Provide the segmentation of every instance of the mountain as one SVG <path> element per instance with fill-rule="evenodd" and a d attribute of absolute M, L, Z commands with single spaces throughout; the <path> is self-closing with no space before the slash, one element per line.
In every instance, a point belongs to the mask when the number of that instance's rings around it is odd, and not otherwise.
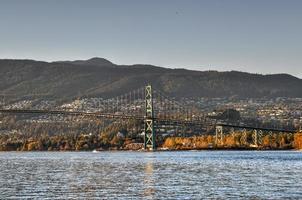
<path fill-rule="evenodd" d="M 117 65 L 103 58 L 93 58 L 88 60 L 45 62 L 30 60 L 14 60 L 4 59 L 0 60 L 0 94 L 6 94 L 4 98 L 11 98 L 38 95 L 58 99 L 69 99 L 84 96 L 97 96 L 108 97 L 126 93 L 150 83 L 156 88 L 172 96 L 181 97 L 232 97 L 236 96 L 241 98 L 254 97 L 302 97 L 302 80 L 293 76 L 286 74 L 263 75 L 234 71 L 227 72 L 207 71 L 195 71 L 183 69 L 173 69 L 165 68 L 149 65 Z"/>
<path fill-rule="evenodd" d="M 92 58 L 87 60 L 83 60 L 67 61 L 58 61 L 53 63 L 62 63 L 78 65 L 95 66 L 113 66 L 114 64 L 108 60 L 107 60 L 103 58 L 93 57 L 95 58 Z"/>

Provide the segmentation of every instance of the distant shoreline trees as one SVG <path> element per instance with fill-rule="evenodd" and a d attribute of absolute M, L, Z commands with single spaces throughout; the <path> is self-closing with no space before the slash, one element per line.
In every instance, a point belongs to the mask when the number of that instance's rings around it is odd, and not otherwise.
<path fill-rule="evenodd" d="M 242 140 L 242 133 L 236 133 L 230 134 L 224 136 L 222 143 L 216 145 L 215 136 L 213 135 L 207 135 L 188 137 L 168 137 L 163 144 L 163 147 L 168 149 L 175 150 L 187 150 L 200 149 L 198 150 L 207 149 L 221 149 L 230 150 L 228 149 L 241 150 L 257 149 L 264 150 L 277 150 L 298 149 L 302 149 L 302 134 L 300 133 L 293 134 L 287 133 L 281 133 L 279 134 L 275 133 L 271 135 L 273 136 L 266 135 L 262 138 L 262 142 L 256 145 L 252 142 L 254 142 L 252 138 L 252 133 L 248 133 L 246 141 Z"/>
<path fill-rule="evenodd" d="M 32 122 L 28 122 L 11 117 L 3 117 L 0 126 L 0 151 L 81 151 L 102 150 L 137 150 L 142 148 L 143 138 L 141 134 L 143 128 L 136 121 L 118 122 L 111 122 L 101 128 L 101 124 L 107 123 L 103 121 L 79 120 L 71 118 L 74 123 L 60 123 L 54 122 L 50 123 Z M 253 142 L 253 132 L 247 132 L 245 141 L 241 132 L 225 135 L 221 143 L 216 145 L 215 135 L 211 134 L 206 134 L 189 137 L 181 137 L 169 136 L 165 137 L 158 135 L 157 140 L 158 148 L 163 148 L 171 150 L 214 149 L 255 149 L 270 150 L 293 149 L 302 149 L 302 133 L 291 134 L 287 133 L 274 133 L 270 135 L 263 135 L 261 141 L 258 146 L 252 146 Z"/>
<path fill-rule="evenodd" d="M 0 151 L 88 151 L 96 149 L 99 150 L 131 150 L 130 146 L 135 146 L 136 150 L 138 149 L 137 144 L 143 142 L 121 136 L 115 135 L 111 138 L 107 134 L 95 135 L 88 135 L 84 134 L 78 135 L 56 135 L 52 136 L 46 135 L 41 135 L 37 137 L 31 137 L 23 140 L 21 135 L 14 134 L 9 137 L 1 135 L 0 138 Z M 256 148 L 250 144 L 242 143 L 238 135 L 226 135 L 223 140 L 223 144 L 215 145 L 215 135 L 201 135 L 203 136 L 183 137 L 169 137 L 165 138 L 163 144 L 159 148 L 163 147 L 163 148 L 171 150 L 198 150 L 207 149 L 236 150 L 248 150 Z M 302 133 L 297 133 L 292 136 L 285 134 L 273 134 L 273 138 L 264 137 L 262 143 L 255 149 L 263 150 L 277 150 L 298 149 L 302 149 Z M 135 144 L 137 145 L 130 145 Z"/>
<path fill-rule="evenodd" d="M 296 133 L 294 136 L 294 147 L 297 149 L 302 149 L 302 133 Z"/>

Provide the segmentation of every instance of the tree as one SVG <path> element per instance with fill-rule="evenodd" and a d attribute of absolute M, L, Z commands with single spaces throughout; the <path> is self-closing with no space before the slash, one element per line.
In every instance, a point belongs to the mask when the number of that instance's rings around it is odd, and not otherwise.
<path fill-rule="evenodd" d="M 297 149 L 302 149 L 302 133 L 296 133 L 294 136 L 294 147 Z"/>

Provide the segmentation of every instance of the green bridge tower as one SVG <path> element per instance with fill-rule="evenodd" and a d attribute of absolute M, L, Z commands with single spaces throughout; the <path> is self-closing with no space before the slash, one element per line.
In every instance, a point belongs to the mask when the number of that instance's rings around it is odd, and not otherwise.
<path fill-rule="evenodd" d="M 145 125 L 144 146 L 145 150 L 155 150 L 156 146 L 155 145 L 155 139 L 154 120 L 153 99 L 153 96 L 152 87 L 150 84 L 145 87 L 145 107 L 146 111 L 145 115 L 144 124 Z"/>

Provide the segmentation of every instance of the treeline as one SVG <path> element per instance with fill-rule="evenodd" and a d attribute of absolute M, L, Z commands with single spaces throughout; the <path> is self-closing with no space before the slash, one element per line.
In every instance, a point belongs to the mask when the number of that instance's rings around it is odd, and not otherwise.
<path fill-rule="evenodd" d="M 141 131 L 141 126 L 134 121 L 121 122 L 117 121 L 98 121 L 81 119 L 78 123 L 76 118 L 66 119 L 66 123 L 59 122 L 53 123 L 40 123 L 27 122 L 23 120 L 19 120 L 13 117 L 2 118 L 2 123 L 0 123 L 0 151 L 74 151 L 97 150 L 128 149 L 129 144 L 143 142 L 143 137 L 138 137 L 137 133 Z M 72 123 L 68 123 L 68 119 L 72 121 Z"/>
<path fill-rule="evenodd" d="M 33 137 L 26 137 L 22 134 L 17 133 L 13 133 L 9 135 L 0 135 L 0 151 L 76 151 L 99 150 L 119 150 L 126 149 L 128 144 L 139 142 L 137 140 L 118 132 L 114 134 L 109 134 L 106 132 L 102 132 L 99 134 L 73 134 L 49 135 L 45 134 Z"/>
<path fill-rule="evenodd" d="M 283 133 L 279 134 L 275 133 L 271 135 L 263 135 L 262 139 L 258 138 L 256 146 L 255 142 L 253 138 L 253 133 L 248 133 L 245 140 L 242 133 L 236 133 L 234 134 L 230 134 L 226 135 L 221 141 L 217 142 L 215 135 L 207 135 L 188 137 L 168 137 L 163 144 L 163 147 L 172 150 L 182 150 L 205 149 L 256 149 L 254 148 L 261 149 L 270 150 L 293 149 L 302 149 L 302 134 L 300 133 L 293 134 L 287 133 Z"/>
<path fill-rule="evenodd" d="M 113 134 L 114 132 L 103 132 L 97 135 L 88 134 L 70 135 L 41 135 L 34 137 L 24 138 L 24 136 L 16 133 L 11 135 L 0 135 L 0 151 L 73 151 L 102 150 L 129 150 L 132 143 L 141 143 L 143 142 L 142 138 L 132 138 L 128 135 L 126 136 L 118 131 L 119 134 Z M 216 145 L 216 138 L 212 135 L 202 135 L 204 136 L 182 137 L 169 137 L 165 139 L 162 147 L 172 150 L 190 150 L 197 149 L 195 150 L 210 149 L 254 149 L 255 147 L 253 141 L 251 140 L 247 143 L 241 142 L 240 137 L 229 135 L 225 136 L 222 144 Z M 302 133 L 297 133 L 293 135 L 285 134 L 273 134 L 273 137 L 264 136 L 261 144 L 258 145 L 258 149 L 272 150 L 293 149 L 302 149 Z M 135 146 L 136 149 L 142 148 L 142 146 Z M 114 127 L 113 131 L 118 128 Z"/>
<path fill-rule="evenodd" d="M 99 150 L 119 150 L 124 148 L 128 144 L 132 143 L 131 139 L 120 136 L 115 136 L 111 139 L 106 138 L 106 136 L 100 135 L 88 135 L 82 134 L 80 135 L 66 135 L 68 136 L 58 135 L 53 136 L 45 135 L 35 138 L 21 139 L 17 139 L 0 136 L 0 151 L 76 151 Z M 17 138 L 22 136 L 13 135 L 13 137 Z"/>
<path fill-rule="evenodd" d="M 65 119 L 64 123 L 60 122 L 52 123 L 47 122 L 43 123 L 38 123 L 28 122 L 12 117 L 3 117 L 0 126 L 0 151 L 69 151 L 112 150 L 119 150 L 138 149 L 142 148 L 143 138 L 141 134 L 143 127 L 143 123 L 129 120 L 125 122 L 121 121 L 99 121 L 87 119 L 81 119 L 73 118 Z M 162 147 L 172 150 L 207 149 L 274 149 L 302 149 L 302 133 L 291 134 L 287 133 L 273 133 L 272 135 L 264 134 L 262 138 L 258 138 L 258 145 L 255 146 L 252 132 L 247 132 L 246 139 L 240 131 L 233 134 L 226 134 L 223 138 L 217 145 L 215 135 L 211 134 L 207 134 L 198 136 L 186 137 L 181 137 L 169 136 L 165 138 L 157 134 L 157 143 L 159 148 Z"/>

